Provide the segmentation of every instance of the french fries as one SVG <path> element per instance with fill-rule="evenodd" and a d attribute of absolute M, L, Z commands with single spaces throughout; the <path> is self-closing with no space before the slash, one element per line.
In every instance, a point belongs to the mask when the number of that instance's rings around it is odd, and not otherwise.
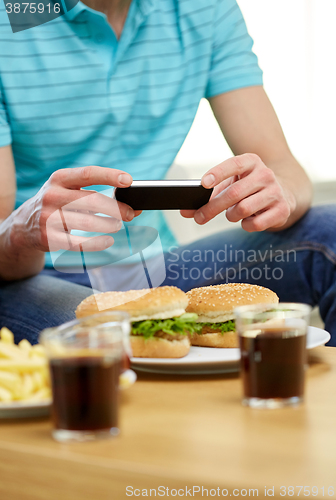
<path fill-rule="evenodd" d="M 0 331 L 0 403 L 8 403 L 17 401 L 34 402 L 42 401 L 51 399 L 51 394 L 49 373 L 47 359 L 42 345 L 32 345 L 25 339 L 21 341 L 18 345 L 14 345 L 14 334 L 4 326 Z"/>

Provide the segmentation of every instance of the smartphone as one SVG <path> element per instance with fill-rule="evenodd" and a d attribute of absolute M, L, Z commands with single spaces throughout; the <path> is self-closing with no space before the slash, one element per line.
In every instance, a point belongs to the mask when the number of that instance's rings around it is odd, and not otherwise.
<path fill-rule="evenodd" d="M 125 203 L 135 210 L 179 210 L 183 209 L 192 210 L 197 210 L 208 202 L 214 188 L 208 189 L 204 188 L 201 184 L 201 180 L 134 180 L 131 186 L 126 188 L 115 188 L 115 200 Z"/>

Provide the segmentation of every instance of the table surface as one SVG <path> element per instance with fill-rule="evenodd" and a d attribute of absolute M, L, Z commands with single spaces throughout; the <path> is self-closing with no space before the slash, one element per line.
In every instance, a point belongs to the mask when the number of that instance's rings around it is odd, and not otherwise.
<path fill-rule="evenodd" d="M 8 500 L 60 500 L 90 499 L 115 500 L 128 498 L 144 489 L 154 498 L 154 489 L 160 486 L 166 488 L 164 498 L 173 496 L 175 492 L 170 489 L 183 489 L 196 487 L 194 498 L 202 498 L 196 491 L 198 486 L 215 492 L 227 489 L 227 496 L 256 496 L 256 488 L 260 497 L 265 497 L 265 488 L 275 498 L 292 497 L 290 487 L 294 487 L 295 496 L 304 497 L 304 490 L 299 490 L 299 486 L 306 486 L 306 496 L 312 496 L 312 486 L 319 488 L 315 498 L 336 498 L 336 348 L 319 347 L 310 351 L 307 374 L 305 403 L 299 407 L 276 410 L 256 410 L 241 406 L 241 381 L 238 374 L 190 376 L 159 375 L 139 373 L 136 384 L 121 394 L 121 435 L 111 440 L 78 444 L 58 444 L 51 439 L 51 423 L 49 419 L 9 420 L 0 422 L 0 498 Z M 203 498 L 208 497 L 204 489 Z"/>

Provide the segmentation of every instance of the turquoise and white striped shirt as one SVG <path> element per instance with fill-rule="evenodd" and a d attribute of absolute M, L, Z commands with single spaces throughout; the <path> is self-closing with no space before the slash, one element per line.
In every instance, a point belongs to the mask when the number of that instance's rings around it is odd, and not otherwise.
<path fill-rule="evenodd" d="M 12 144 L 17 174 L 17 206 L 33 196 L 54 171 L 58 169 L 92 164 L 126 170 L 136 179 L 162 179 L 173 162 L 192 124 L 201 98 L 209 97 L 235 89 L 262 84 L 262 73 L 252 49 L 253 42 L 247 31 L 243 17 L 235 0 L 133 0 L 121 37 L 118 41 L 104 14 L 94 11 L 80 2 L 64 16 L 40 26 L 13 34 L 6 14 L 5 1 L 0 4 L 0 146 Z M 165 248 L 176 242 L 161 212 L 146 212 L 130 224 L 155 227 Z M 99 255 L 92 255 L 99 265 Z M 49 257 L 46 265 L 52 265 Z"/>

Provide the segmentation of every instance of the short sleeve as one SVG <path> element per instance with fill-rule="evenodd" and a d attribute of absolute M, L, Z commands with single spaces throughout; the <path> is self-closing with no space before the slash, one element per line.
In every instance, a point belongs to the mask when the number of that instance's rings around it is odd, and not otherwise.
<path fill-rule="evenodd" d="M 7 114 L 6 106 L 3 98 L 3 94 L 2 89 L 0 83 L 0 147 L 6 146 L 12 143 L 11 132 Z"/>
<path fill-rule="evenodd" d="M 253 41 L 249 34 L 242 14 L 236 0 L 217 0 L 217 6 L 214 20 L 211 64 L 206 92 L 206 97 L 210 97 L 233 90 L 240 88 L 257 85 L 262 85 L 263 81 L 262 76 L 262 72 L 259 66 L 257 57 L 252 50 L 253 45 Z"/>

